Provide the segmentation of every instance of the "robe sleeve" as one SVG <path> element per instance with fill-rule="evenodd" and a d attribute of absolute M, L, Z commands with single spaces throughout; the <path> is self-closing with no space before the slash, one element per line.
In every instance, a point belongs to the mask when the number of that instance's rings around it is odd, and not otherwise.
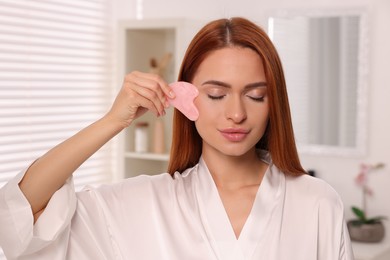
<path fill-rule="evenodd" d="M 0 189 L 0 244 L 8 260 L 17 259 L 63 259 L 66 254 L 70 230 L 70 223 L 75 211 L 77 202 L 76 196 L 73 185 L 72 178 L 69 178 L 63 186 L 57 191 L 53 195 L 44 211 L 34 225 L 34 221 L 31 207 L 18 185 L 24 175 L 24 171 L 15 177 Z"/>
<path fill-rule="evenodd" d="M 326 198 L 321 200 L 319 206 L 318 218 L 319 218 L 317 247 L 318 245 L 318 253 L 317 260 L 323 260 L 335 259 L 340 260 L 353 260 L 354 258 L 351 243 L 344 216 L 344 207 L 340 197 L 334 190 L 329 189 Z"/>

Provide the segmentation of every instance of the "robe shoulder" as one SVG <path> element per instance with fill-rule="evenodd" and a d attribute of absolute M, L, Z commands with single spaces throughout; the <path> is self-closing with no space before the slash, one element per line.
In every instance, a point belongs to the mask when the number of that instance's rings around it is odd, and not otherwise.
<path fill-rule="evenodd" d="M 308 175 L 303 175 L 296 177 L 286 177 L 286 190 L 290 197 L 293 197 L 295 202 L 299 203 L 303 206 L 305 205 L 311 208 L 315 207 L 318 208 L 326 208 L 341 215 L 344 215 L 344 206 L 341 197 L 333 187 L 325 181 L 319 178 Z"/>

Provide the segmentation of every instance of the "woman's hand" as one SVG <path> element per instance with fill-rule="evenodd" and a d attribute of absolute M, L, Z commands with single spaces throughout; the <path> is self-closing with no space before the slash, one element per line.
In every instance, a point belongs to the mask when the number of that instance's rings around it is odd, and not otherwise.
<path fill-rule="evenodd" d="M 157 116 L 161 116 L 165 115 L 165 110 L 169 105 L 166 96 L 173 98 L 174 94 L 170 87 L 168 85 L 160 76 L 153 74 L 135 71 L 126 75 L 122 87 L 117 96 L 110 110 L 107 115 L 123 124 L 124 127 L 129 126 L 133 120 L 139 117 L 149 110 L 153 112 Z"/>
<path fill-rule="evenodd" d="M 61 187 L 77 168 L 106 143 L 126 127 L 136 118 L 150 110 L 158 116 L 164 115 L 168 103 L 165 96 L 170 95 L 171 90 L 167 83 L 157 75 L 138 72 L 133 72 L 126 76 L 122 87 L 117 96 L 111 109 L 104 117 L 88 126 L 50 150 L 31 165 L 19 185 L 31 206 L 35 221 L 44 210 L 48 202 L 54 193 Z"/>

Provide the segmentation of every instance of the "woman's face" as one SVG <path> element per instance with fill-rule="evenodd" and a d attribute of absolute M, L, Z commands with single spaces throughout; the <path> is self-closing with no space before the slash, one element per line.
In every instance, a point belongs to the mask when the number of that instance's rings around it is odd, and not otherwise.
<path fill-rule="evenodd" d="M 241 156 L 254 151 L 256 144 L 264 134 L 268 122 L 269 108 L 266 79 L 262 60 L 256 52 L 248 48 L 232 47 L 227 47 L 213 52 L 207 56 L 205 60 L 201 63 L 195 75 L 192 83 L 199 89 L 199 95 L 194 101 L 199 111 L 199 117 L 195 124 L 198 132 L 203 140 L 203 153 L 215 152 L 231 156 Z"/>

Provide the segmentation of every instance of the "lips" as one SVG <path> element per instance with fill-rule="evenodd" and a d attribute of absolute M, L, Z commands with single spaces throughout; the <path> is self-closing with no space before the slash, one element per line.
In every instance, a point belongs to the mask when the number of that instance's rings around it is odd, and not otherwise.
<path fill-rule="evenodd" d="M 245 129 L 237 128 L 238 129 L 232 128 L 228 128 L 230 129 L 226 129 L 220 130 L 220 133 L 228 140 L 232 142 L 239 142 L 245 139 L 247 135 L 248 135 L 250 131 Z"/>

